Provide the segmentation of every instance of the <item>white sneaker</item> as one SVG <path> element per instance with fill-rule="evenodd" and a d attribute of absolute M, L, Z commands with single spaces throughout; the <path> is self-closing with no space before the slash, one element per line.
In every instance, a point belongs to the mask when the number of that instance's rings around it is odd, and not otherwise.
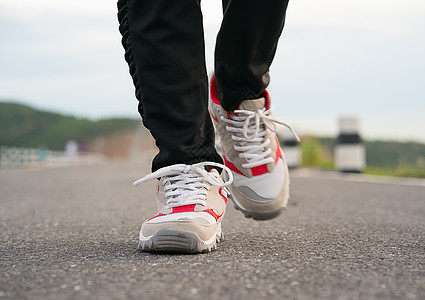
<path fill-rule="evenodd" d="M 223 152 L 224 163 L 233 173 L 233 182 L 229 188 L 231 196 L 236 208 L 244 213 L 245 217 L 251 217 L 258 220 L 266 220 L 277 216 L 285 209 L 289 196 L 289 179 L 288 168 L 274 130 L 274 123 L 279 123 L 289 128 L 297 139 L 300 140 L 289 124 L 271 118 L 271 100 L 267 90 L 260 99 L 242 101 L 237 110 L 231 112 L 224 110 L 219 101 L 217 93 L 216 77 L 212 77 L 210 85 L 210 95 L 209 108 L 212 119 L 220 139 Z"/>
<path fill-rule="evenodd" d="M 232 183 L 232 172 L 225 166 L 212 162 L 204 162 L 192 165 L 178 164 L 162 168 L 134 182 L 135 186 L 150 180 L 159 179 L 156 190 L 159 210 L 158 214 L 144 222 L 140 231 L 139 248 L 145 251 L 154 251 L 188 253 L 195 253 L 208 252 L 215 249 L 222 236 L 221 224 L 226 208 L 228 194 L 225 187 Z M 223 182 L 217 170 L 212 167 L 209 173 L 205 170 L 205 166 L 222 168 L 228 181 Z"/>

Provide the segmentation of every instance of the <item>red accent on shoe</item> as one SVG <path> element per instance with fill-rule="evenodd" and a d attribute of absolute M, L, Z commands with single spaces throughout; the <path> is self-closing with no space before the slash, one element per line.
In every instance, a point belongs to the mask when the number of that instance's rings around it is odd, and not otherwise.
<path fill-rule="evenodd" d="M 189 212 L 194 211 L 196 204 L 192 204 L 190 205 L 186 205 L 175 207 L 172 208 L 172 213 Z"/>
<path fill-rule="evenodd" d="M 157 217 L 164 216 L 165 216 L 165 214 L 159 213 L 158 214 L 151 218 L 146 221 L 149 221 Z"/>
<path fill-rule="evenodd" d="M 263 174 L 268 173 L 268 171 L 267 164 L 263 164 L 265 165 L 262 165 L 251 168 L 252 175 L 254 176 L 258 176 Z"/>
<path fill-rule="evenodd" d="M 283 156 L 281 148 L 278 141 L 277 137 L 275 137 L 277 146 L 276 155 L 276 156 L 275 164 L 277 164 L 279 158 L 283 159 Z"/>
<path fill-rule="evenodd" d="M 217 86 L 216 78 L 215 76 L 211 79 L 210 90 L 210 95 L 212 102 L 216 104 L 221 105 L 221 104 L 218 97 L 218 93 Z M 210 114 L 215 121 L 219 122 L 212 114 L 210 110 Z M 227 111 L 226 111 L 228 119 L 230 119 L 230 113 Z M 239 105 L 238 108 L 240 105 L 239 103 Z M 236 115 L 238 115 L 237 113 Z"/>
<path fill-rule="evenodd" d="M 266 110 L 269 110 L 270 108 L 270 96 L 267 90 L 264 90 L 265 106 Z"/>
<path fill-rule="evenodd" d="M 210 90 L 211 100 L 216 104 L 221 105 L 218 96 L 217 85 L 216 81 L 216 77 L 214 75 L 211 81 Z"/>
<path fill-rule="evenodd" d="M 219 193 L 220 195 L 223 199 L 225 203 L 226 205 L 228 200 L 227 198 L 228 197 L 225 197 L 222 193 L 223 188 L 219 188 Z"/>
<path fill-rule="evenodd" d="M 194 211 L 196 205 L 194 204 L 192 205 L 186 205 L 172 208 L 172 210 L 171 214 L 174 213 L 189 212 Z M 149 221 L 157 217 L 163 216 L 167 215 L 165 214 L 159 213 L 153 217 L 147 220 Z"/>
<path fill-rule="evenodd" d="M 216 220 L 216 221 L 224 214 L 222 213 L 219 215 L 216 214 L 213 209 L 206 209 L 208 210 L 203 210 L 203 212 L 206 212 L 213 216 Z"/>
<path fill-rule="evenodd" d="M 230 170 L 235 172 L 237 173 L 245 176 L 232 162 L 228 161 L 225 155 L 223 155 L 223 158 L 225 166 L 227 166 Z"/>

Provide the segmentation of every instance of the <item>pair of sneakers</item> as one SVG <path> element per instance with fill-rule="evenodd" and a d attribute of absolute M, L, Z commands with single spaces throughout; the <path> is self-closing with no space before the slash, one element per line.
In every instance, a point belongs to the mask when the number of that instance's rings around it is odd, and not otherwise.
<path fill-rule="evenodd" d="M 222 237 L 221 222 L 225 213 L 228 197 L 232 200 L 236 209 L 241 211 L 245 216 L 258 220 L 266 220 L 277 216 L 285 209 L 289 196 L 289 178 L 287 165 L 274 130 L 274 123 L 279 123 L 289 128 L 297 138 L 290 125 L 271 118 L 271 100 L 267 91 L 258 99 L 242 101 L 237 109 L 231 112 L 223 109 L 218 99 L 216 80 L 212 77 L 210 89 L 209 111 L 220 140 L 223 151 L 224 165 L 213 162 L 204 162 L 192 165 L 179 164 L 165 167 L 134 182 L 134 186 L 158 178 L 156 193 L 159 210 L 158 214 L 144 222 L 140 231 L 139 248 L 145 251 L 155 251 L 189 253 L 200 253 L 215 250 Z M 222 169 L 221 176 L 216 169 Z"/>

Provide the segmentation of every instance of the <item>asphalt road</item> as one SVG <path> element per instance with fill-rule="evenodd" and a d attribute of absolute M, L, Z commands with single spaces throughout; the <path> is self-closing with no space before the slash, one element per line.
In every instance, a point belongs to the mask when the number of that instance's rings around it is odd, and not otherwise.
<path fill-rule="evenodd" d="M 0 299 L 266 299 L 425 299 L 425 185 L 369 182 L 362 177 L 328 176 L 320 172 L 292 171 L 292 184 L 291 203 L 284 215 L 272 221 L 260 222 L 247 219 L 229 206 L 223 225 L 225 240 L 214 253 L 197 255 L 157 255 L 137 252 L 139 226 L 144 220 L 155 213 L 156 204 L 153 198 L 153 182 L 134 189 L 131 183 L 148 172 L 148 161 L 140 163 L 115 163 L 104 165 L 35 170 L 0 170 Z"/>

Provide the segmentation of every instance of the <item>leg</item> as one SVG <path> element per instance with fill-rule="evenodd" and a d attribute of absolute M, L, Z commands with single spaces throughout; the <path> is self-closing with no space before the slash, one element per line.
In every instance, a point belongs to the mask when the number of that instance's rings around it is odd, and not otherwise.
<path fill-rule="evenodd" d="M 202 17 L 199 0 L 181 0 L 177 1 L 157 0 L 118 0 L 120 31 L 123 36 L 122 42 L 126 51 L 125 57 L 129 65 L 136 91 L 136 97 L 139 101 L 139 111 L 145 124 L 155 139 L 160 151 L 153 161 L 152 169 L 154 171 L 162 167 L 179 163 L 191 164 L 203 161 L 221 162 L 221 158 L 216 152 L 214 146 L 214 132 L 207 108 L 207 77 L 205 68 L 204 45 L 202 22 Z"/>
<path fill-rule="evenodd" d="M 216 77 L 211 80 L 211 92 L 210 111 L 223 147 L 223 156 L 226 166 L 232 171 L 233 181 L 229 188 L 235 207 L 246 216 L 259 220 L 266 220 L 278 216 L 285 208 L 289 198 L 289 174 L 284 154 L 281 149 L 274 130 L 275 122 L 294 130 L 287 124 L 272 118 L 271 99 L 265 89 L 269 82 L 269 67 L 274 57 L 279 37 L 283 28 L 288 0 L 223 0 L 224 19 L 217 39 L 215 57 L 215 71 Z M 238 108 L 238 112 L 233 111 Z"/>
<path fill-rule="evenodd" d="M 217 38 L 215 54 L 215 71 L 218 89 L 218 96 L 224 109 L 231 111 L 235 109 L 242 100 L 259 98 L 269 83 L 269 69 L 275 54 L 278 40 L 281 34 L 285 20 L 285 16 L 288 0 L 269 0 L 265 1 L 253 0 L 223 0 L 224 18 Z"/>

